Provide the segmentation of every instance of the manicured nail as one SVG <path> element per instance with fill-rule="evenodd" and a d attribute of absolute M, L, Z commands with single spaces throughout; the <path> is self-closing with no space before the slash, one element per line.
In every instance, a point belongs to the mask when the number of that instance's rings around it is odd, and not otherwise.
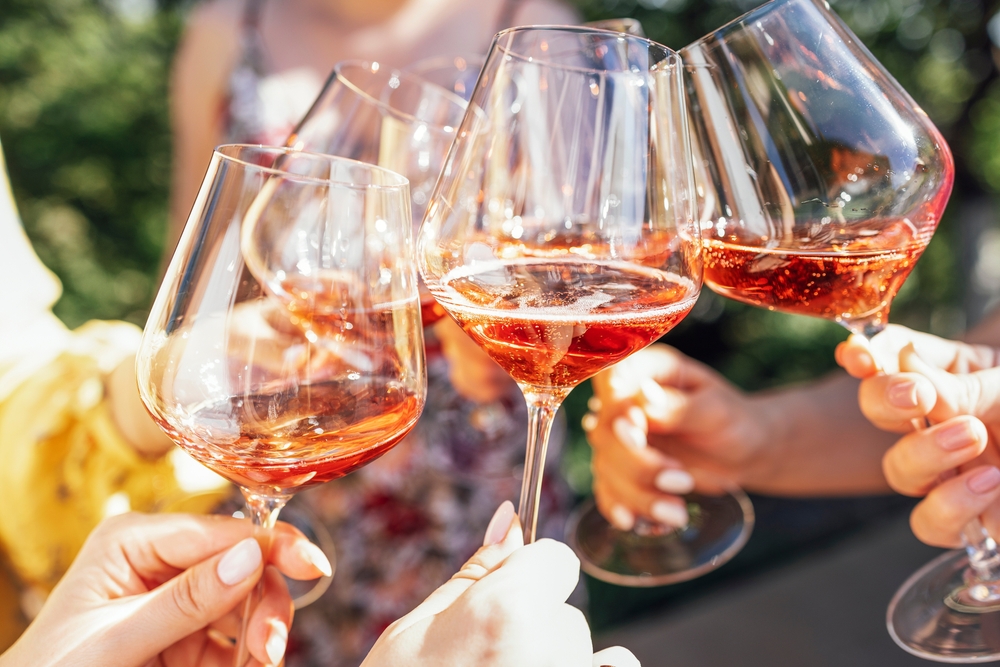
<path fill-rule="evenodd" d="M 587 405 L 590 412 L 596 413 L 600 412 L 602 407 L 602 403 L 601 399 L 596 396 L 591 396 L 588 400 Z"/>
<path fill-rule="evenodd" d="M 231 548 L 218 563 L 217 572 L 220 579 L 227 585 L 234 585 L 243 581 L 252 574 L 260 567 L 262 560 L 262 553 L 258 542 L 253 538 L 246 538 Z"/>
<path fill-rule="evenodd" d="M 214 643 L 221 648 L 226 649 L 233 649 L 234 641 L 218 630 L 214 628 L 208 628 L 205 635 Z"/>
<path fill-rule="evenodd" d="M 593 430 L 597 427 L 598 423 L 598 418 L 595 414 L 591 413 L 587 413 L 581 420 L 581 426 L 584 431 L 589 432 Z"/>
<path fill-rule="evenodd" d="M 614 505 L 610 511 L 610 521 L 614 527 L 621 531 L 628 531 L 633 528 L 635 521 L 634 515 L 628 509 L 621 505 Z"/>
<path fill-rule="evenodd" d="M 265 645 L 265 649 L 271 664 L 275 665 L 279 665 L 284 656 L 287 644 L 288 634 L 288 628 L 283 622 L 277 619 L 270 619 L 267 624 L 270 628 Z"/>
<path fill-rule="evenodd" d="M 307 541 L 301 541 L 299 548 L 300 556 L 319 570 L 324 576 L 328 577 L 332 576 L 333 572 L 332 565 L 324 552 L 318 546 Z"/>
<path fill-rule="evenodd" d="M 917 407 L 918 403 L 917 389 L 915 383 L 910 381 L 903 381 L 891 385 L 888 389 L 888 400 L 891 405 L 897 408 L 904 409 L 911 409 Z"/>
<path fill-rule="evenodd" d="M 647 442 L 645 433 L 633 423 L 627 419 L 620 417 L 614 421 L 612 426 L 615 436 L 625 445 L 638 449 L 646 448 Z"/>
<path fill-rule="evenodd" d="M 964 420 L 958 423 L 950 425 L 942 429 L 935 433 L 935 439 L 940 448 L 946 451 L 954 451 L 976 443 L 976 435 L 968 422 Z"/>
<path fill-rule="evenodd" d="M 609 381 L 612 397 L 616 400 L 622 400 L 634 397 L 638 391 L 638 387 L 632 378 L 628 377 L 622 373 L 620 369 L 615 369 Z"/>
<path fill-rule="evenodd" d="M 659 473 L 656 477 L 654 483 L 657 489 L 666 493 L 677 494 L 686 494 L 693 490 L 694 486 L 694 481 L 692 476 L 684 470 L 668 469 Z"/>
<path fill-rule="evenodd" d="M 994 490 L 1000 485 L 1000 469 L 993 467 L 987 469 L 977 473 L 969 478 L 966 483 L 967 487 L 974 493 L 979 494 L 985 494 Z"/>
<path fill-rule="evenodd" d="M 689 519 L 687 511 L 684 506 L 669 502 L 663 501 L 655 501 L 650 509 L 650 514 L 652 518 L 661 523 L 670 526 L 680 528 L 687 526 Z"/>
<path fill-rule="evenodd" d="M 491 520 L 487 529 L 484 541 L 484 546 L 490 546 L 498 544 L 502 542 L 508 533 L 513 522 L 515 514 L 513 503 L 509 501 L 504 501 L 496 511 Z"/>
<path fill-rule="evenodd" d="M 647 378 L 640 383 L 640 390 L 643 396 L 645 403 L 645 409 L 647 414 L 654 419 L 661 421 L 669 417 L 671 402 L 670 398 L 666 392 L 657 382 L 650 378 Z"/>

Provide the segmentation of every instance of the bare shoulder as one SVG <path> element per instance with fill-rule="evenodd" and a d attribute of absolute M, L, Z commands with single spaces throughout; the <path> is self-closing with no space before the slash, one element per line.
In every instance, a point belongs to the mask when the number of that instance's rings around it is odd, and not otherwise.
<path fill-rule="evenodd" d="M 196 5 L 188 17 L 183 36 L 174 61 L 174 93 L 191 87 L 201 90 L 218 87 L 222 84 L 239 55 L 240 45 L 240 33 L 245 0 L 212 0 Z"/>
<path fill-rule="evenodd" d="M 578 11 L 569 3 L 558 0 L 521 0 L 515 15 L 514 25 L 529 25 L 533 24 L 544 25 L 571 25 L 579 23 L 581 19 Z"/>

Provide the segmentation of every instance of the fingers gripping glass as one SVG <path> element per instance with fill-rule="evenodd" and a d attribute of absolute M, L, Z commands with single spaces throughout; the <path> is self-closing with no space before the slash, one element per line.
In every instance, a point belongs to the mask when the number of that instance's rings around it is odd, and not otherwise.
<path fill-rule="evenodd" d="M 885 328 L 892 301 L 933 235 L 953 186 L 954 168 L 950 150 L 930 119 L 826 5 L 817 0 L 781 0 L 769 3 L 683 49 L 700 159 L 697 176 L 705 196 L 701 209 L 706 283 L 720 294 L 757 306 L 830 319 L 869 339 Z M 889 632 L 903 648 L 923 658 L 948 662 L 975 662 L 1000 659 L 1000 640 L 994 628 L 1000 623 L 1000 553 L 977 519 L 964 529 L 967 553 L 944 556 L 913 576 L 893 599 L 888 612 Z"/>
<path fill-rule="evenodd" d="M 519 513 L 527 541 L 534 540 L 545 452 L 552 419 L 565 396 L 580 382 L 661 337 L 686 315 L 699 293 L 701 269 L 687 137 L 676 111 L 683 93 L 676 74 L 679 65 L 675 53 L 641 38 L 581 28 L 537 27 L 506 30 L 496 37 L 421 228 L 418 246 L 421 272 L 435 298 L 463 328 L 521 387 L 530 411 L 525 471 Z M 651 113 L 666 105 L 676 112 Z"/>
<path fill-rule="evenodd" d="M 396 173 L 354 161 L 285 149 L 236 145 L 219 147 L 213 158 L 146 325 L 136 361 L 140 397 L 161 428 L 188 454 L 241 487 L 263 546 L 283 504 L 298 491 L 347 474 L 389 450 L 413 427 L 425 401 L 426 383 L 407 182 Z M 260 590 L 247 600 L 235 664 L 246 663 L 245 625 Z"/>

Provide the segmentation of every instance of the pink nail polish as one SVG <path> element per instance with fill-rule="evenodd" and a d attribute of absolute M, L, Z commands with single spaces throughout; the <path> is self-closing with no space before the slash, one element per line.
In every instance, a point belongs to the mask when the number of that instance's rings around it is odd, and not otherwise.
<path fill-rule="evenodd" d="M 246 538 L 231 548 L 217 564 L 217 574 L 222 582 L 231 586 L 243 581 L 256 571 L 261 564 L 263 557 L 261 549 L 256 540 L 252 538 Z"/>
<path fill-rule="evenodd" d="M 911 409 L 917 407 L 918 403 L 917 391 L 915 383 L 907 381 L 892 384 L 887 391 L 887 397 L 890 404 L 896 408 L 905 409 Z"/>
<path fill-rule="evenodd" d="M 513 504 L 509 501 L 504 501 L 496 511 L 490 522 L 485 535 L 484 546 L 490 546 L 498 544 L 503 541 L 510 529 L 515 515 Z"/>
<path fill-rule="evenodd" d="M 955 451 L 971 445 L 975 442 L 975 435 L 965 420 L 941 429 L 935 435 L 935 440 L 939 446 L 946 451 Z"/>
<path fill-rule="evenodd" d="M 1000 485 L 1000 469 L 993 467 L 987 469 L 977 473 L 969 478 L 966 483 L 967 487 L 974 493 L 979 494 L 985 494 L 994 490 Z"/>

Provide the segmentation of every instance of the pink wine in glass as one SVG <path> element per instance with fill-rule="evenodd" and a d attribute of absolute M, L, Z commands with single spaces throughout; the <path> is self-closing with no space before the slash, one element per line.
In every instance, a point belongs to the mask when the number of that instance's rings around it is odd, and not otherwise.
<path fill-rule="evenodd" d="M 884 324 L 890 304 L 925 248 L 929 239 L 921 239 L 914 234 L 912 226 L 901 221 L 886 223 L 882 221 L 876 226 L 880 231 L 870 236 L 860 236 L 843 243 L 825 244 L 823 250 L 813 249 L 808 242 L 800 241 L 800 247 L 794 249 L 751 246 L 724 239 L 709 239 L 704 242 L 704 275 L 706 283 L 719 293 L 735 300 L 775 310 L 830 319 L 848 326 L 853 322 Z"/>
<path fill-rule="evenodd" d="M 695 282 L 667 272 L 631 263 L 550 258 L 523 258 L 482 262 L 462 268 L 443 278 L 437 298 L 473 339 L 519 383 L 540 387 L 570 388 L 655 341 L 681 321 L 694 304 L 698 291 Z"/>

